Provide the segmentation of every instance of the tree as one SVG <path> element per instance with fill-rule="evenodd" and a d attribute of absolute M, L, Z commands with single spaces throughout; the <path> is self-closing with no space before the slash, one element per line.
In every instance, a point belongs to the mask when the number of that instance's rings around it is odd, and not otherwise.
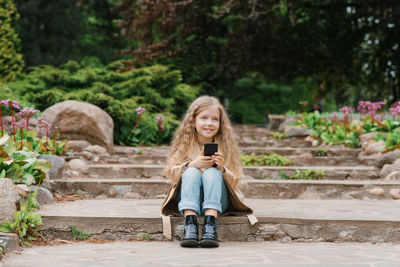
<path fill-rule="evenodd" d="M 59 66 L 70 60 L 91 64 L 105 64 L 120 58 L 115 52 L 118 49 L 122 49 L 125 45 L 123 40 L 114 38 L 114 34 L 118 30 L 114 24 L 114 20 L 118 18 L 117 14 L 111 12 L 110 8 L 114 5 L 112 0 L 90 0 L 86 1 L 78 0 L 72 0 L 68 1 L 58 0 L 49 1 L 45 0 L 29 1 L 17 0 L 19 12 L 21 15 L 20 23 L 21 27 L 22 51 L 25 57 L 27 66 L 34 66 L 42 64 L 47 64 Z"/>
<path fill-rule="evenodd" d="M 15 79 L 17 73 L 21 71 L 24 66 L 24 62 L 22 58 L 22 54 L 19 53 L 20 47 L 20 40 L 18 36 L 17 29 L 17 23 L 19 16 L 17 12 L 16 7 L 13 0 L 4 0 L 0 2 L 0 81 L 4 81 L 6 82 Z"/>

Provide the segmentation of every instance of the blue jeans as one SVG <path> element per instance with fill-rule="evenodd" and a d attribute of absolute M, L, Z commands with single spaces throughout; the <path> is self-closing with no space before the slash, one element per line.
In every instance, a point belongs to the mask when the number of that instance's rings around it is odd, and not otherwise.
<path fill-rule="evenodd" d="M 193 210 L 199 215 L 204 214 L 205 210 L 210 209 L 217 210 L 219 214 L 224 212 L 227 210 L 230 203 L 226 186 L 221 173 L 217 168 L 212 167 L 207 169 L 202 173 L 196 168 L 191 167 L 184 171 L 182 175 L 181 187 L 180 189 L 178 209 L 183 216 L 184 214 L 184 210 Z"/>

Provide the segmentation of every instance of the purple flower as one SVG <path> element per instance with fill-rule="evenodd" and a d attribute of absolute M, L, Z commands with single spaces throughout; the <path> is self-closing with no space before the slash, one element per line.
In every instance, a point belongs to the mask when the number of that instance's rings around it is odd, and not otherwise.
<path fill-rule="evenodd" d="M 143 114 L 146 110 L 144 107 L 139 106 L 136 110 L 136 113 L 139 115 Z"/>
<path fill-rule="evenodd" d="M 332 112 L 330 119 L 332 121 L 336 121 L 337 117 L 337 112 Z"/>
<path fill-rule="evenodd" d="M 353 113 L 354 109 L 352 107 L 348 107 L 346 106 L 344 107 L 343 107 L 339 110 L 342 112 L 346 115 L 350 114 L 348 113 Z"/>
<path fill-rule="evenodd" d="M 23 109 L 22 108 L 18 114 L 19 115 L 20 115 L 26 119 L 30 119 L 34 114 L 34 113 L 38 113 L 41 111 L 37 110 L 24 108 Z"/>
<path fill-rule="evenodd" d="M 12 103 L 12 107 L 14 107 L 16 109 L 20 110 L 21 108 L 20 109 L 19 105 L 17 101 L 10 100 L 12 99 L 9 99 L 2 101 L 2 105 L 3 104 L 8 107 L 10 107 L 10 102 Z"/>
<path fill-rule="evenodd" d="M 12 125 L 16 125 L 21 129 L 25 127 L 25 125 L 26 121 L 24 120 L 22 120 L 18 122 L 13 122 Z"/>
<path fill-rule="evenodd" d="M 162 114 L 158 114 L 155 118 L 157 124 L 160 125 L 164 122 L 164 116 Z"/>

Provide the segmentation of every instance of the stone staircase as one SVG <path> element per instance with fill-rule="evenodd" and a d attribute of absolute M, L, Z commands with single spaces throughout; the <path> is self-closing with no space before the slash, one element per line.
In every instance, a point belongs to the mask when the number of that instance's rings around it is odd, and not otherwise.
<path fill-rule="evenodd" d="M 379 178 L 379 170 L 374 166 L 375 158 L 359 158 L 360 149 L 337 148 L 329 148 L 328 155 L 323 157 L 314 156 L 312 144 L 303 138 L 276 140 L 271 139 L 271 131 L 253 126 L 236 126 L 235 130 L 240 146 L 241 153 L 276 153 L 289 157 L 292 161 L 291 166 L 279 167 L 244 167 L 247 185 L 244 189 L 248 204 L 253 207 L 259 223 L 251 227 L 246 217 L 223 217 L 218 218 L 220 237 L 223 241 L 252 241 L 279 240 L 285 242 L 292 241 L 319 241 L 394 242 L 400 242 L 400 209 L 397 201 L 392 198 L 391 190 L 400 189 L 400 183 L 395 181 L 385 181 Z M 44 224 L 39 231 L 44 236 L 54 238 L 72 239 L 71 227 L 100 238 L 118 240 L 140 239 L 163 240 L 160 207 L 170 185 L 168 180 L 162 174 L 163 167 L 169 147 L 127 147 L 115 146 L 113 153 L 106 161 L 89 165 L 86 171 L 76 176 L 66 174 L 62 179 L 53 181 L 52 191 L 58 196 L 66 198 L 71 194 L 80 200 L 59 202 L 43 206 L 40 211 Z M 297 170 L 306 169 L 325 170 L 327 180 L 285 180 L 277 179 L 282 172 L 291 175 Z M 174 239 L 182 235 L 183 217 L 173 217 L 172 222 Z"/>

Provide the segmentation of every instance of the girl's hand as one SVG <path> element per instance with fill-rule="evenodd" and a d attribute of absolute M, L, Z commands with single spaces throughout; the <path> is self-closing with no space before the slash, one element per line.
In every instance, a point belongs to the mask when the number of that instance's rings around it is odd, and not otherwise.
<path fill-rule="evenodd" d="M 216 152 L 212 157 L 213 162 L 217 164 L 217 169 L 222 173 L 224 173 L 224 157 L 223 153 L 219 152 Z"/>
<path fill-rule="evenodd" d="M 204 156 L 204 146 L 201 151 L 199 156 L 194 160 L 188 164 L 188 167 L 203 168 L 210 168 L 214 163 L 214 162 L 211 156 Z"/>

